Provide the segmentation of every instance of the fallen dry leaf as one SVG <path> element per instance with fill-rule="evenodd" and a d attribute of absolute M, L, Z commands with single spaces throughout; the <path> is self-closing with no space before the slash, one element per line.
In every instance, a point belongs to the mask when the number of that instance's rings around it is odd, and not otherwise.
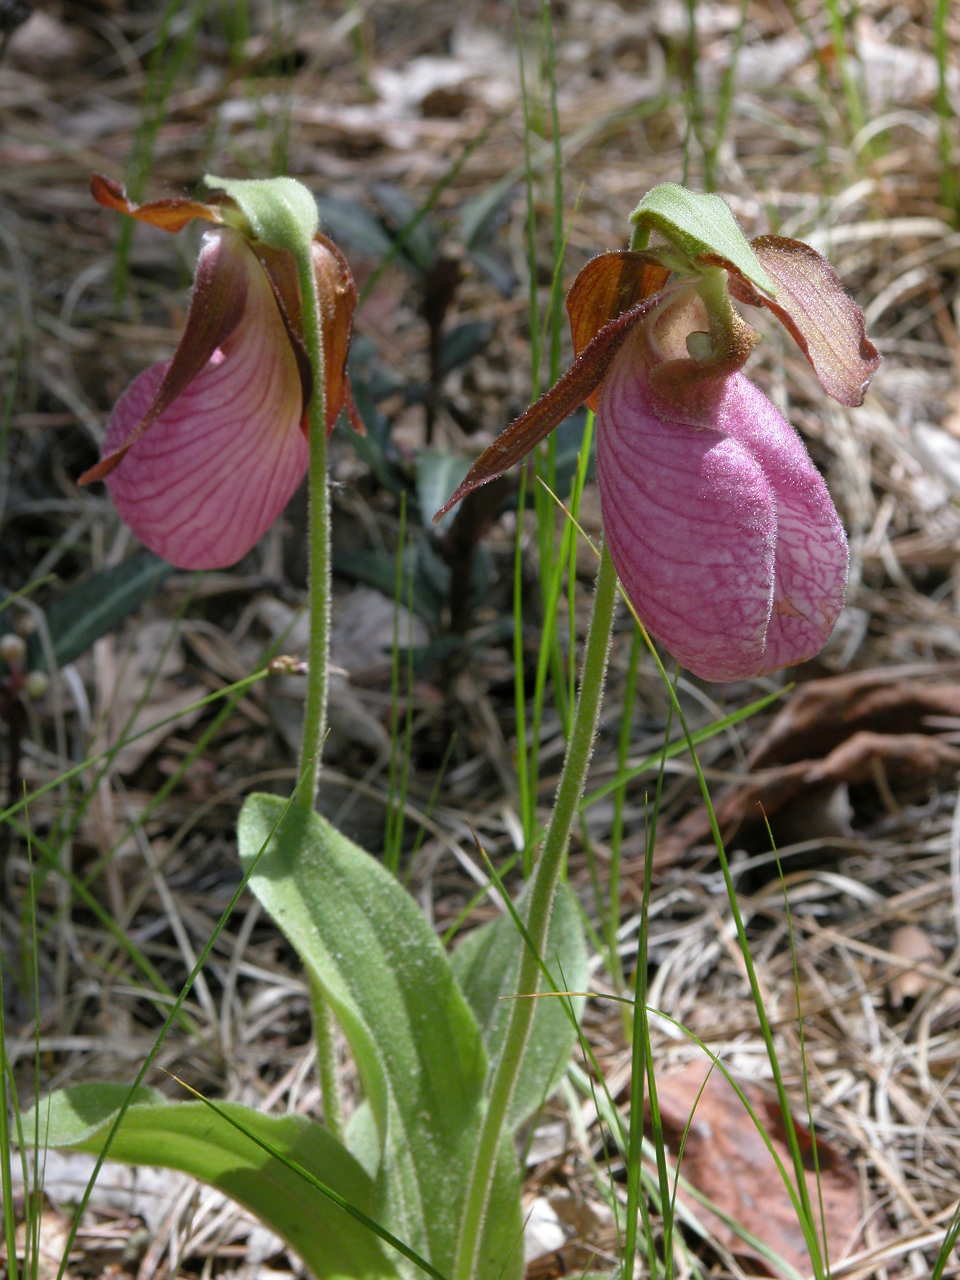
<path fill-rule="evenodd" d="M 700 1059 L 658 1080 L 659 1102 L 668 1146 L 676 1158 L 685 1127 L 693 1111 L 680 1168 L 681 1175 L 725 1214 L 805 1276 L 811 1269 L 798 1218 L 768 1149 L 734 1089 L 716 1069 L 711 1073 L 700 1097 L 696 1097 L 709 1068 Z M 795 1124 L 803 1151 L 809 1197 L 814 1206 L 822 1205 L 830 1262 L 835 1264 L 863 1244 L 859 1225 L 863 1220 L 858 1174 L 844 1154 L 820 1140 L 815 1151 L 819 1168 L 819 1191 L 811 1135 L 803 1125 Z M 783 1120 L 776 1100 L 755 1085 L 737 1081 L 788 1171 L 792 1169 Z M 747 1260 L 753 1273 L 770 1265 L 721 1218 L 690 1198 L 686 1203 L 720 1243 L 740 1259 Z M 779 1275 L 778 1271 L 763 1269 L 758 1274 Z"/>
<path fill-rule="evenodd" d="M 960 665 L 953 664 L 948 668 L 923 665 L 871 670 L 812 681 L 798 687 L 757 743 L 749 758 L 750 767 L 756 769 L 770 765 L 821 757 L 858 730 L 887 734 L 921 732 L 929 716 L 960 716 L 960 684 L 956 679 Z M 943 678 L 948 675 L 955 677 L 951 682 Z"/>
<path fill-rule="evenodd" d="M 899 958 L 915 961 L 923 965 L 936 967 L 942 963 L 943 956 L 924 930 L 913 924 L 907 924 L 897 927 L 891 936 L 889 947 L 891 954 Z M 931 983 L 931 979 L 923 973 L 908 969 L 899 971 L 888 983 L 888 998 L 892 1008 L 901 1008 L 907 1001 L 916 1000 Z"/>
<path fill-rule="evenodd" d="M 100 742 L 112 745 L 123 738 L 124 744 L 111 759 L 113 773 L 126 777 L 134 773 L 148 756 L 171 735 L 189 728 L 202 714 L 202 709 L 191 709 L 209 693 L 207 687 L 189 678 L 180 637 L 172 634 L 169 622 L 144 622 L 136 630 L 131 653 L 122 663 L 117 658 L 118 649 L 112 637 L 101 637 L 94 649 L 98 691 L 98 708 L 102 726 Z"/>
<path fill-rule="evenodd" d="M 957 664 L 937 669 L 926 665 L 867 671 L 809 682 L 795 691 L 759 740 L 747 760 L 750 776 L 714 797 L 717 816 L 725 841 L 731 840 L 744 825 L 783 813 L 783 825 L 771 823 L 778 844 L 845 833 L 835 813 L 845 811 L 847 786 L 874 783 L 885 797 L 900 789 L 955 776 L 960 766 L 960 749 L 933 731 L 960 716 L 960 683 L 943 677 L 957 674 Z M 657 862 L 660 867 L 676 862 L 690 848 L 710 841 L 710 826 L 704 809 L 693 810 L 657 843 Z M 830 812 L 832 827 L 824 829 L 823 813 Z"/>
<path fill-rule="evenodd" d="M 52 1280 L 62 1274 L 66 1280 L 71 1280 L 78 1273 L 69 1268 L 61 1270 L 61 1263 L 66 1249 L 71 1241 L 70 1218 L 52 1208 L 46 1206 L 41 1209 L 38 1223 L 20 1222 L 16 1230 L 16 1251 L 19 1264 L 38 1280 Z M 18 1273 L 16 1268 L 5 1268 L 6 1254 L 4 1244 L 0 1241 L 0 1275 L 14 1275 Z"/>

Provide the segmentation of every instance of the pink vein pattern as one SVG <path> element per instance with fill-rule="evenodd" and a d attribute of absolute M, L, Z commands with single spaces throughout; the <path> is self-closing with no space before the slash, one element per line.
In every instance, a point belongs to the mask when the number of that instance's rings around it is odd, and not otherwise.
<path fill-rule="evenodd" d="M 250 549 L 281 512 L 301 480 L 307 466 L 308 446 L 300 427 L 303 394 L 296 360 L 265 273 L 239 236 L 229 250 L 242 256 L 231 267 L 247 272 L 247 303 L 239 324 L 193 380 L 134 445 L 106 482 L 121 516 L 147 546 L 179 567 L 196 569 L 225 567 L 236 562 Z M 114 408 L 105 437 L 104 454 L 119 447 L 148 411 L 169 364 L 150 366 L 134 380 Z"/>
<path fill-rule="evenodd" d="M 827 489 L 796 432 L 763 393 L 740 373 L 725 378 L 701 421 L 673 421 L 662 415 L 663 395 L 655 409 L 643 366 L 631 342 L 618 355 L 604 384 L 597 431 L 598 471 L 605 534 L 624 589 L 650 633 L 687 669 L 706 680 L 727 680 L 759 675 L 811 658 L 824 646 L 843 604 L 848 558 L 846 538 Z"/>

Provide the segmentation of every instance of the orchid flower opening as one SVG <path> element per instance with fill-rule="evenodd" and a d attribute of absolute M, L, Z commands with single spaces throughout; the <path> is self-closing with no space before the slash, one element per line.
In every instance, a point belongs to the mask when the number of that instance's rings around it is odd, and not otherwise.
<path fill-rule="evenodd" d="M 625 595 L 648 631 L 688 670 L 707 681 L 758 676 L 812 658 L 827 641 L 844 602 L 848 559 L 846 536 L 825 484 L 798 435 L 763 392 L 740 371 L 757 338 L 730 301 L 766 307 L 782 322 L 809 361 L 824 390 L 843 404 L 859 405 L 880 358 L 865 335 L 863 317 L 824 258 L 800 241 L 765 235 L 748 244 L 723 201 L 668 184 L 650 191 L 634 213 L 634 244 L 656 231 L 664 244 L 597 256 L 580 272 L 566 298 L 576 357 L 569 371 L 486 449 L 439 514 L 519 460 L 583 402 L 597 411 L 597 465 L 603 528 Z"/>
<path fill-rule="evenodd" d="M 294 253 L 258 237 L 241 207 L 230 195 L 215 197 L 208 203 L 173 198 L 134 206 L 119 185 L 95 175 L 90 190 L 99 204 L 174 233 L 197 218 L 213 225 L 203 233 L 186 327 L 172 360 L 151 366 L 137 376 L 115 405 L 106 432 L 101 460 L 79 478 L 81 484 L 104 479 L 122 518 L 151 550 L 181 568 L 223 568 L 241 559 L 281 513 L 303 477 L 308 466 L 307 411 L 314 383 L 302 333 L 302 302 Z M 306 199 L 309 244 L 320 304 L 325 362 L 326 419 L 329 432 L 344 407 L 358 431 L 363 429 L 352 403 L 345 369 L 357 292 L 348 266 L 336 246 L 309 225 L 312 199 L 300 185 L 281 178 L 279 195 L 288 202 L 292 187 Z"/>

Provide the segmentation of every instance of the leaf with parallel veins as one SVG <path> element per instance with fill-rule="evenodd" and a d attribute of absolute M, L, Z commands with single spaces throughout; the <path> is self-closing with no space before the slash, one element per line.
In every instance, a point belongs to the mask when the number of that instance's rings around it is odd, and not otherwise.
<path fill-rule="evenodd" d="M 695 274 L 702 265 L 718 265 L 738 273 L 751 282 L 755 289 L 772 297 L 776 294 L 776 283 L 767 273 L 753 246 L 746 239 L 727 204 L 717 195 L 691 191 L 675 183 L 663 183 L 648 191 L 630 216 L 644 245 L 650 232 L 656 232 L 666 240 L 668 248 L 658 250 L 679 259 L 677 269 Z"/>

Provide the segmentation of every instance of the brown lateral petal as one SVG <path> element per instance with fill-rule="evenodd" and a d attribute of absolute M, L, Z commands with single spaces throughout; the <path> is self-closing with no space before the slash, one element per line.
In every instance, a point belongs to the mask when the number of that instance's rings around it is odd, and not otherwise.
<path fill-rule="evenodd" d="M 222 219 L 217 209 L 211 205 L 183 198 L 168 198 L 135 206 L 129 199 L 122 185 L 102 175 L 93 174 L 90 181 L 90 191 L 94 198 L 101 206 L 112 209 L 172 233 L 178 232 L 195 218 L 221 224 Z"/>
<path fill-rule="evenodd" d="M 366 432 L 353 403 L 349 388 L 346 365 L 352 331 L 352 319 L 357 297 L 356 286 L 346 260 L 332 241 L 318 233 L 311 247 L 322 317 L 326 390 L 326 415 L 328 432 L 332 430 L 341 411 L 346 408 L 352 426 L 362 434 Z M 256 242 L 251 246 L 268 276 L 297 360 L 303 388 L 305 412 L 312 391 L 312 371 L 303 337 L 301 298 L 295 260 L 289 252 Z"/>
<path fill-rule="evenodd" d="M 659 294 L 648 297 L 600 328 L 566 372 L 552 387 L 502 432 L 477 459 L 461 484 L 433 518 L 435 522 L 470 492 L 498 477 L 522 459 L 562 421 L 588 399 L 603 380 L 614 357 L 632 328 L 658 304 Z"/>
<path fill-rule="evenodd" d="M 345 384 L 346 398 L 344 407 L 351 425 L 357 434 L 363 436 L 367 434 L 365 423 L 355 403 L 349 379 L 346 379 Z"/>
<path fill-rule="evenodd" d="M 270 246 L 260 241 L 251 241 L 250 246 L 261 265 L 269 282 L 297 363 L 301 383 L 303 408 L 301 426 L 305 433 L 307 428 L 307 408 L 312 392 L 313 378 L 311 365 L 302 332 L 302 309 L 296 261 L 289 250 Z"/>
<path fill-rule="evenodd" d="M 323 234 L 316 234 L 313 244 L 313 258 L 322 312 L 326 382 L 327 418 L 328 431 L 332 429 L 342 408 L 347 407 L 349 419 L 355 430 L 360 420 L 354 405 L 347 374 L 347 359 L 352 333 L 353 315 L 357 300 L 357 290 L 349 265 L 337 246 Z"/>
<path fill-rule="evenodd" d="M 648 253 L 628 250 L 601 254 L 589 261 L 579 273 L 569 291 L 566 300 L 575 356 L 579 356 L 604 325 L 662 288 L 670 272 Z M 587 401 L 590 408 L 597 409 L 598 394 L 593 392 Z"/>
<path fill-rule="evenodd" d="M 78 483 L 84 485 L 104 478 L 112 472 L 133 445 L 189 385 L 236 328 L 242 318 L 247 296 L 247 265 L 244 258 L 250 251 L 241 233 L 226 228 L 206 233 L 198 258 L 190 307 L 185 327 L 177 348 L 148 410 L 120 447 L 110 452 L 79 478 Z"/>
<path fill-rule="evenodd" d="M 735 271 L 730 271 L 730 291 L 739 301 L 769 308 L 787 329 L 809 361 L 824 390 L 840 403 L 854 407 L 862 403 L 867 386 L 880 361 L 880 354 L 866 336 L 862 311 L 846 292 L 829 262 L 804 242 L 766 234 L 752 241 L 752 248 L 777 287 L 777 299 L 765 297 Z"/>

